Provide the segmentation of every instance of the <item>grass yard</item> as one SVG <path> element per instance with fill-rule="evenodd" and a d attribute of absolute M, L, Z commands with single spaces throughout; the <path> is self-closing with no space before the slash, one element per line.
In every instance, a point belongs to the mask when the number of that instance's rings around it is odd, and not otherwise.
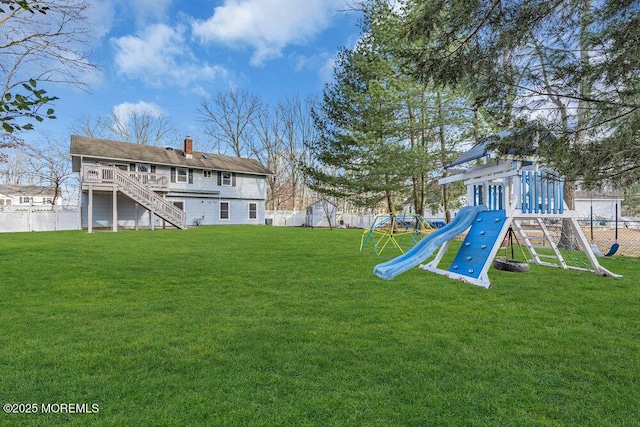
<path fill-rule="evenodd" d="M 640 425 L 640 260 L 620 257 L 601 261 L 605 267 L 626 277 L 617 279 L 535 266 L 525 275 L 491 270 L 492 289 L 487 290 L 415 269 L 387 283 L 372 275 L 373 266 L 398 254 L 390 249 L 377 258 L 372 250 L 358 252 L 362 231 L 230 226 L 197 228 L 181 231 L 19 233 L 0 235 L 0 403 L 37 404 L 38 414 L 0 413 L 0 425 L 220 426 L 365 426 L 600 426 Z M 42 404 L 97 404 L 94 413 L 42 413 Z"/>

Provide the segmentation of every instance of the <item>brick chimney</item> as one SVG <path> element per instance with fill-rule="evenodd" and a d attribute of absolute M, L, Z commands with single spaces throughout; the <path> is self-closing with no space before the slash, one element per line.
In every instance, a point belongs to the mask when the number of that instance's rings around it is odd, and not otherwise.
<path fill-rule="evenodd" d="M 184 149 L 185 157 L 190 158 L 192 158 L 192 139 L 189 137 L 191 136 L 186 136 L 184 142 Z"/>

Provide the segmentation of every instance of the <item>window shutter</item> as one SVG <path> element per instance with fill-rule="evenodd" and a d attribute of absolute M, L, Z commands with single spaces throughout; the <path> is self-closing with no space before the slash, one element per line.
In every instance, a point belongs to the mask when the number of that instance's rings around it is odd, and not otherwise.
<path fill-rule="evenodd" d="M 149 166 L 151 167 L 150 172 L 152 173 L 156 173 L 156 165 L 151 164 L 153 165 Z"/>
<path fill-rule="evenodd" d="M 130 169 L 128 170 L 133 171 L 135 172 L 136 170 L 136 165 L 132 163 L 131 165 L 130 163 Z"/>
<path fill-rule="evenodd" d="M 219 171 L 217 173 L 217 185 L 220 186 L 222 185 L 222 173 L 223 172 Z"/>
<path fill-rule="evenodd" d="M 176 169 L 177 168 L 173 167 L 171 169 L 171 182 L 174 183 L 176 182 Z"/>
<path fill-rule="evenodd" d="M 189 184 L 193 184 L 193 169 L 188 169 L 188 180 Z"/>
<path fill-rule="evenodd" d="M 236 185 L 236 173 L 234 173 L 236 172 L 232 173 L 232 186 L 235 187 Z"/>

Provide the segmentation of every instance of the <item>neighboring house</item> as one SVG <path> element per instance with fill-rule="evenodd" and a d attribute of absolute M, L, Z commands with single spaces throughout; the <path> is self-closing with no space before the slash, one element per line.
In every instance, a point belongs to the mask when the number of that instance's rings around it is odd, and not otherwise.
<path fill-rule="evenodd" d="M 575 208 L 579 218 L 590 219 L 593 211 L 593 219 L 611 220 L 615 220 L 617 213 L 618 219 L 622 215 L 621 204 L 624 199 L 624 194 L 622 191 L 614 190 L 610 187 L 606 186 L 600 190 L 587 190 L 583 189 L 580 182 L 576 185 L 575 204 Z"/>
<path fill-rule="evenodd" d="M 306 225 L 310 227 L 323 227 L 336 226 L 336 205 L 327 199 L 322 199 L 307 207 L 306 214 Z"/>
<path fill-rule="evenodd" d="M 171 225 L 181 228 L 197 225 L 230 224 L 265 224 L 266 177 L 272 173 L 256 160 L 192 151 L 192 139 L 186 137 L 183 148 L 151 146 L 91 138 L 72 135 L 70 151 L 72 158 L 73 172 L 80 172 L 82 225 L 90 231 L 95 227 L 111 227 L 115 232 L 118 227 L 151 227 Z"/>
<path fill-rule="evenodd" d="M 17 185 L 7 184 L 5 185 L 0 185 L 0 206 L 5 206 L 9 205 L 16 206 L 45 205 L 52 205 L 55 198 L 57 206 L 61 204 L 61 197 L 56 197 L 56 188 L 54 187 L 31 185 Z"/>

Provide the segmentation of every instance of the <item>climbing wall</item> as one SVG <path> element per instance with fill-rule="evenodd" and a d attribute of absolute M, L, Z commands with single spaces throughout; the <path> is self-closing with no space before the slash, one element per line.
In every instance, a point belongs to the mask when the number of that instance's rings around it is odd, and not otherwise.
<path fill-rule="evenodd" d="M 489 257 L 505 222 L 506 216 L 505 210 L 494 210 L 481 212 L 477 214 L 471 227 L 463 243 L 451 265 L 449 271 L 476 279 L 479 277 L 486 263 L 491 261 Z"/>

